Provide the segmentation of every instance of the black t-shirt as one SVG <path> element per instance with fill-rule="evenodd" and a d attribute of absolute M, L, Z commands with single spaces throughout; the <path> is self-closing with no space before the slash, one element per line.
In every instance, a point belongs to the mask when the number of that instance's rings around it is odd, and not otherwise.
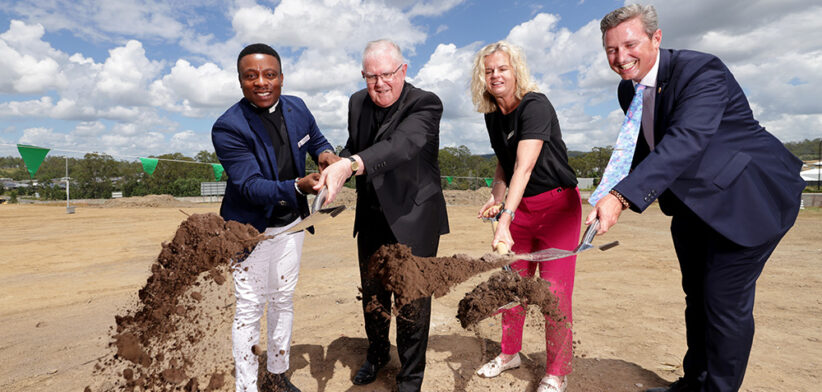
<path fill-rule="evenodd" d="M 485 120 L 492 147 L 504 172 L 506 183 L 510 184 L 516 160 L 518 141 L 538 138 L 544 142 L 523 195 L 525 197 L 533 196 L 560 187 L 574 187 L 577 183 L 576 177 L 568 162 L 566 146 L 562 140 L 560 127 L 554 108 L 543 93 L 531 92 L 526 94 L 515 110 L 504 116 L 500 110 L 485 114 Z"/>

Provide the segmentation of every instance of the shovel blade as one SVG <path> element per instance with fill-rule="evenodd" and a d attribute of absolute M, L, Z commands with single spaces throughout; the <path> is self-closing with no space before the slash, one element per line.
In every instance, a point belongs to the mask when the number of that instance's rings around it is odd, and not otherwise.
<path fill-rule="evenodd" d="M 285 231 L 285 233 L 294 233 L 299 232 L 326 220 L 333 218 L 340 214 L 346 207 L 342 205 L 340 206 L 319 209 L 312 213 L 304 219 L 292 227 Z"/>
<path fill-rule="evenodd" d="M 567 250 L 554 248 L 549 248 L 543 250 L 523 255 L 518 255 L 517 257 L 531 261 L 547 261 L 559 259 L 577 254 L 575 252 Z"/>

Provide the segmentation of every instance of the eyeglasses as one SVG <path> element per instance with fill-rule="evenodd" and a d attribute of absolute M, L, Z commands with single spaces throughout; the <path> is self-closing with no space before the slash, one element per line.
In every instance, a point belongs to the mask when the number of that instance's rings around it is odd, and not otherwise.
<path fill-rule="evenodd" d="M 380 77 L 384 81 L 391 81 L 395 75 L 400 69 L 404 64 L 400 64 L 393 72 L 387 72 L 380 74 L 376 75 L 363 73 L 363 77 L 366 81 L 367 84 L 375 84 Z"/>

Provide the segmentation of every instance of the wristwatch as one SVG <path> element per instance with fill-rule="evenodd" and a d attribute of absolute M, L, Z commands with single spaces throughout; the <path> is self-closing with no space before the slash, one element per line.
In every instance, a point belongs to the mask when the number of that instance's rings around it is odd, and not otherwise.
<path fill-rule="evenodd" d="M 503 207 L 500 211 L 499 213 L 500 215 L 503 213 L 508 213 L 511 217 L 511 221 L 513 221 L 515 217 L 515 212 L 512 210 L 504 208 L 504 204 Z"/>
<path fill-rule="evenodd" d="M 348 157 L 348 158 L 351 163 L 352 176 L 356 174 L 359 168 L 359 164 L 357 160 L 356 159 L 352 157 Z"/>

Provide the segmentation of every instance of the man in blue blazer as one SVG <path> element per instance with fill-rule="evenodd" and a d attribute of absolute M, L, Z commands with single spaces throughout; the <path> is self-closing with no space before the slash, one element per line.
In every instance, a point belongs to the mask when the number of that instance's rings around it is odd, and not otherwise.
<path fill-rule="evenodd" d="M 229 178 L 220 211 L 222 218 L 249 224 L 267 235 L 275 235 L 288 229 L 308 214 L 307 193 L 317 193 L 313 189 L 320 174 L 305 175 L 306 152 L 323 168 L 339 159 L 319 130 L 313 116 L 299 97 L 281 95 L 283 79 L 280 57 L 269 45 L 253 44 L 243 49 L 238 57 L 238 74 L 244 97 L 217 119 L 212 130 L 212 139 L 216 153 Z M 288 368 L 293 317 L 293 295 L 297 281 L 304 233 L 282 235 L 260 242 L 233 272 L 236 302 L 236 310 L 232 331 L 236 391 L 257 392 L 257 359 L 251 348 L 259 342 L 260 320 L 267 302 L 268 349 L 267 366 L 277 390 L 299 391 L 284 375 Z"/>
<path fill-rule="evenodd" d="M 630 5 L 611 12 L 601 20 L 603 43 L 611 68 L 623 79 L 618 88 L 619 102 L 626 112 L 633 97 L 636 83 L 645 85 L 641 126 L 630 174 L 614 186 L 612 192 L 598 201 L 585 223 L 600 218 L 600 235 L 614 225 L 624 208 L 642 212 L 657 198 L 663 213 L 672 216 L 671 231 L 682 274 L 682 283 L 686 298 L 685 316 L 688 348 L 683 360 L 684 376 L 667 388 L 655 388 L 648 391 L 737 391 L 741 386 L 754 335 L 753 309 L 756 281 L 771 253 L 796 219 L 805 182 L 799 176 L 801 162 L 755 120 L 743 91 L 726 66 L 716 56 L 692 51 L 660 49 L 661 35 L 654 6 Z"/>

